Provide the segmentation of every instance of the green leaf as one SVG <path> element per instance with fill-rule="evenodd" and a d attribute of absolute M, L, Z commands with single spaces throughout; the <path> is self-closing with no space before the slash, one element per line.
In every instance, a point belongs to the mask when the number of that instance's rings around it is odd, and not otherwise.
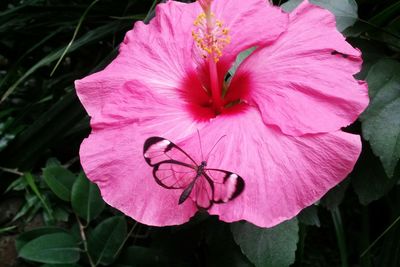
<path fill-rule="evenodd" d="M 13 226 L 4 227 L 0 227 L 0 234 L 3 234 L 13 230 L 18 227 L 15 225 L 11 225 Z"/>
<path fill-rule="evenodd" d="M 399 117 L 400 111 L 400 63 L 388 59 L 384 59 L 372 66 L 366 78 L 369 86 L 369 95 L 371 99 L 369 106 L 360 118 L 362 123 L 362 131 L 364 138 L 370 142 L 374 154 L 379 157 L 388 176 L 392 177 L 400 158 L 400 121 Z"/>
<path fill-rule="evenodd" d="M 79 248 L 77 244 L 72 236 L 66 233 L 55 233 L 51 234 L 47 234 L 39 237 L 29 242 L 22 247 L 19 252 L 19 256 L 27 260 L 44 263 L 57 264 L 63 264 L 74 263 L 78 261 L 80 257 Z"/>
<path fill-rule="evenodd" d="M 89 181 L 85 175 L 81 174 L 75 182 L 72 188 L 71 202 L 73 210 L 82 218 L 89 222 L 95 218 L 104 210 L 105 204 L 101 197 L 100 192 L 97 186 Z"/>
<path fill-rule="evenodd" d="M 281 7 L 284 11 L 290 13 L 288 12 L 292 12 L 298 5 L 304 1 L 302 0 L 290 0 L 286 2 L 281 5 Z"/>
<path fill-rule="evenodd" d="M 120 247 L 123 243 L 127 235 L 127 228 L 125 218 L 121 216 L 116 216 L 107 219 L 99 224 L 93 231 L 89 236 L 88 242 L 88 246 L 89 252 L 92 258 L 95 263 L 100 263 L 104 265 L 111 264 L 115 259 L 117 253 Z"/>
<path fill-rule="evenodd" d="M 256 51 L 256 47 L 252 47 L 248 49 L 243 51 L 237 55 L 236 59 L 234 64 L 229 71 L 229 73 L 232 77 L 234 75 L 237 69 L 242 62 L 252 53 L 253 53 L 255 49 Z"/>
<path fill-rule="evenodd" d="M 389 6 L 388 6 L 382 11 L 372 17 L 369 21 L 371 23 L 377 26 L 383 26 L 389 22 L 397 17 L 400 12 L 400 2 L 396 1 L 396 2 Z"/>
<path fill-rule="evenodd" d="M 69 216 L 70 215 L 68 211 L 62 208 L 58 207 L 57 206 L 54 210 L 53 215 L 56 220 L 62 222 L 68 222 Z"/>
<path fill-rule="evenodd" d="M 242 251 L 256 267 L 262 267 L 266 266 L 271 267 L 283 267 L 291 265 L 295 260 L 295 255 L 298 239 L 298 223 L 296 218 L 280 224 L 272 228 L 259 228 L 249 223 L 243 223 L 241 222 L 232 224 L 231 229 L 236 243 L 241 247 Z"/>
<path fill-rule="evenodd" d="M 40 227 L 42 228 L 37 228 L 23 233 L 19 235 L 16 239 L 16 243 L 15 244 L 17 251 L 20 251 L 22 247 L 30 241 L 46 234 L 61 233 L 65 232 L 65 230 L 61 228 L 57 227 Z"/>
<path fill-rule="evenodd" d="M 43 175 L 44 179 L 51 190 L 61 199 L 66 201 L 70 201 L 72 187 L 76 179 L 76 177 L 73 173 L 66 169 L 60 166 L 47 166 L 43 171 Z"/>
<path fill-rule="evenodd" d="M 45 199 L 41 193 L 36 185 L 35 180 L 32 174 L 30 173 L 25 173 L 24 176 L 26 180 L 27 183 L 35 194 L 40 200 L 43 206 L 50 216 L 52 216 L 52 211 L 50 207 L 45 200 Z"/>
<path fill-rule="evenodd" d="M 310 0 L 310 3 L 320 6 L 328 10 L 334 14 L 336 18 L 336 26 L 339 31 L 343 31 L 347 28 L 351 26 L 357 21 L 358 17 L 358 8 L 357 4 L 355 0 L 342 0 L 338 1 L 326 0 Z M 299 0 L 290 0 L 282 5 L 282 8 L 287 12 L 291 12 L 303 1 Z"/>
<path fill-rule="evenodd" d="M 361 204 L 367 205 L 373 201 L 378 199 L 382 197 L 396 184 L 398 179 L 388 179 L 388 178 L 379 159 L 372 153 L 371 149 L 368 144 L 363 144 L 363 151 L 359 159 L 356 164 L 355 168 L 352 175 L 352 185 L 358 197 Z"/>
<path fill-rule="evenodd" d="M 63 54 L 66 48 L 68 48 L 68 54 L 87 44 L 98 40 L 115 31 L 119 27 L 119 22 L 115 21 L 99 27 L 95 29 L 90 31 L 75 41 L 72 45 L 68 45 L 52 52 L 43 58 L 34 65 L 29 69 L 14 83 L 10 86 L 0 99 L 0 103 L 4 102 L 8 97 L 10 95 L 17 89 L 19 84 L 20 84 L 24 81 L 31 75 L 40 68 L 49 64 L 60 58 Z"/>

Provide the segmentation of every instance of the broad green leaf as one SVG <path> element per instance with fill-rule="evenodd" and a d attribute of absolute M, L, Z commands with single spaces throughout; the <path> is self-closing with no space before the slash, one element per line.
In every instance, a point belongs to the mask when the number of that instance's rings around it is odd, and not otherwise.
<path fill-rule="evenodd" d="M 356 79 L 361 80 L 365 80 L 368 73 L 371 67 L 380 60 L 385 57 L 386 57 L 385 52 L 385 47 L 382 46 L 382 44 L 377 44 L 368 40 L 357 38 L 347 38 L 347 39 L 353 47 L 356 47 L 362 51 L 362 56 L 363 62 L 361 71 L 355 75 Z"/>
<path fill-rule="evenodd" d="M 51 190 L 61 199 L 66 201 L 70 201 L 71 195 L 72 186 L 76 179 L 75 175 L 67 169 L 60 166 L 49 166 L 43 169 L 43 175 L 44 179 Z"/>
<path fill-rule="evenodd" d="M 19 252 L 19 256 L 27 260 L 44 263 L 57 264 L 65 264 L 74 263 L 78 261 L 80 257 L 79 248 L 77 244 L 72 236 L 66 233 L 55 233 L 43 235 L 29 242 L 22 247 Z"/>
<path fill-rule="evenodd" d="M 363 144 L 363 151 L 359 159 L 356 164 L 355 168 L 353 172 L 351 182 L 354 189 L 358 197 L 361 204 L 367 205 L 373 201 L 378 199 L 384 196 L 396 183 L 398 179 L 388 179 L 388 178 L 379 159 L 372 152 L 368 144 Z"/>
<path fill-rule="evenodd" d="M 231 229 L 236 243 L 241 247 L 242 251 L 256 267 L 283 267 L 290 266 L 295 260 L 295 255 L 298 239 L 298 223 L 296 218 L 280 224 L 272 228 L 259 228 L 249 223 L 245 223 L 241 222 L 232 224 Z"/>
<path fill-rule="evenodd" d="M 97 186 L 89 181 L 85 175 L 81 174 L 75 182 L 72 188 L 71 202 L 73 210 L 82 218 L 89 222 L 95 218 L 101 213 L 105 206 L 105 204 L 101 197 L 100 192 Z"/>
<path fill-rule="evenodd" d="M 104 265 L 111 264 L 115 259 L 117 255 L 118 250 L 123 243 L 126 237 L 127 233 L 127 228 L 125 218 L 121 216 L 116 216 L 107 219 L 99 224 L 93 231 L 89 236 L 88 242 L 88 246 L 89 252 L 92 258 L 95 263 L 100 263 Z"/>
<path fill-rule="evenodd" d="M 320 6 L 330 11 L 335 15 L 336 19 L 336 26 L 339 31 L 343 31 L 347 28 L 351 26 L 357 21 L 358 17 L 358 8 L 357 4 L 355 0 L 342 0 L 338 1 L 328 0 L 310 0 L 310 3 Z M 287 12 L 291 12 L 303 1 L 299 0 L 290 0 L 282 5 L 282 8 Z"/>
<path fill-rule="evenodd" d="M 61 228 L 57 227 L 40 227 L 42 228 L 37 228 L 23 233 L 19 235 L 16 239 L 16 243 L 15 244 L 17 251 L 20 251 L 23 246 L 30 241 L 44 235 L 49 234 L 57 233 L 61 233 L 65 232 L 65 230 Z"/>
<path fill-rule="evenodd" d="M 370 142 L 373 151 L 380 159 L 387 175 L 392 177 L 400 158 L 400 85 L 400 63 L 393 60 L 384 59 L 372 66 L 366 78 L 369 86 L 370 105 L 361 117 L 363 137 Z"/>

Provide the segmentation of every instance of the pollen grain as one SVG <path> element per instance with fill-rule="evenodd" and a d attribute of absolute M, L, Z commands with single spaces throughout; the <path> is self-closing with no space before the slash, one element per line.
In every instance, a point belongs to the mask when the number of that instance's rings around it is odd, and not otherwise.
<path fill-rule="evenodd" d="M 200 49 L 204 58 L 211 56 L 217 63 L 223 54 L 223 49 L 230 43 L 231 39 L 229 35 L 229 29 L 223 26 L 223 22 L 215 18 L 215 14 L 206 15 L 205 13 L 201 13 L 195 20 L 194 23 L 195 29 L 192 30 L 192 36 L 197 45 Z"/>

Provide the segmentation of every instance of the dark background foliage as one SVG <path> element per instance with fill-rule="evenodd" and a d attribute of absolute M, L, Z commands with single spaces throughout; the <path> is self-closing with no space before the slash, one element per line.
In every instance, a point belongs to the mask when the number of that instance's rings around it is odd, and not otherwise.
<path fill-rule="evenodd" d="M 200 213 L 190 222 L 182 226 L 158 228 L 142 225 L 112 209 L 103 202 L 95 185 L 91 184 L 81 172 L 78 155 L 79 143 L 90 131 L 88 117 L 77 99 L 73 86 L 74 80 L 101 69 L 112 60 L 126 31 L 132 27 L 134 21 L 151 19 L 156 1 L 132 0 L 90 0 L 23 0 L 19 1 L 3 0 L 0 4 L 0 172 L 0 266 L 241 266 L 400 266 L 400 189 L 398 181 L 400 177 L 400 2 L 396 0 L 334 0 L 311 0 L 316 4 L 324 6 L 336 15 L 338 28 L 352 44 L 362 50 L 364 61 L 363 70 L 356 77 L 368 80 L 371 100 L 370 105 L 357 122 L 344 130 L 362 135 L 364 144 L 362 154 L 354 170 L 345 181 L 333 189 L 316 204 L 306 209 L 296 218 L 271 229 L 262 229 L 244 222 L 229 224 L 218 221 L 215 217 Z M 276 0 L 273 4 L 282 5 L 288 11 L 301 1 L 293 0 L 286 2 Z"/>

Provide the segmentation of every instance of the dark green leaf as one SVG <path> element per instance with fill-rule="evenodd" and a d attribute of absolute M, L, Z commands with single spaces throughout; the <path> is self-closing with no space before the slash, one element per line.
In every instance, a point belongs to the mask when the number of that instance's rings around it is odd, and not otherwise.
<path fill-rule="evenodd" d="M 66 169 L 60 166 L 47 166 L 43 171 L 43 175 L 44 179 L 51 190 L 61 199 L 66 201 L 70 201 L 71 195 L 72 186 L 76 179 L 76 177 L 73 173 Z"/>
<path fill-rule="evenodd" d="M 367 144 L 363 144 L 363 151 L 356 165 L 352 175 L 352 184 L 361 204 L 368 205 L 369 203 L 382 197 L 397 183 L 397 179 L 388 179 L 388 178 L 379 159 L 372 152 L 370 148 Z"/>
<path fill-rule="evenodd" d="M 100 192 L 97 186 L 89 181 L 84 174 L 80 174 L 75 182 L 72 189 L 71 201 L 72 207 L 77 214 L 82 218 L 89 222 L 95 218 L 101 213 L 105 206 L 105 204 L 101 197 Z"/>
<path fill-rule="evenodd" d="M 79 248 L 77 244 L 72 236 L 66 233 L 54 233 L 44 235 L 32 240 L 26 244 L 21 248 L 19 252 L 19 256 L 25 259 L 37 262 L 45 263 L 58 264 L 63 264 L 74 263 L 78 261 L 80 256 L 79 252 Z"/>
<path fill-rule="evenodd" d="M 57 207 L 54 210 L 53 215 L 56 220 L 62 222 L 67 222 L 69 217 L 69 214 L 67 210 Z"/>
<path fill-rule="evenodd" d="M 400 121 L 399 117 L 400 111 L 400 63 L 390 60 L 384 59 L 372 66 L 367 76 L 367 81 L 369 85 L 369 93 L 371 100 L 368 109 L 361 115 L 362 127 L 363 137 L 370 142 L 373 152 L 379 157 L 388 176 L 392 177 L 396 167 L 400 158 Z"/>
<path fill-rule="evenodd" d="M 47 234 L 60 233 L 65 232 L 65 230 L 61 228 L 57 227 L 40 227 L 42 228 L 37 228 L 23 233 L 18 236 L 16 240 L 16 247 L 17 251 L 20 251 L 23 246 L 30 241 L 39 237 L 40 236 Z"/>
<path fill-rule="evenodd" d="M 47 212 L 51 215 L 52 213 L 52 211 L 50 207 L 46 201 L 44 197 L 37 186 L 36 185 L 34 177 L 31 173 L 25 173 L 24 176 L 27 183 L 30 187 L 31 189 L 40 200 L 43 206 Z"/>
<path fill-rule="evenodd" d="M 51 63 L 60 58 L 65 50 L 69 45 L 61 48 L 51 53 L 42 59 L 29 69 L 9 88 L 7 90 L 3 95 L 0 101 L 0 103 L 4 101 L 9 95 L 13 93 L 15 89 L 17 89 L 19 84 L 23 82 L 27 78 L 38 69 L 42 67 Z M 93 42 L 105 36 L 111 32 L 115 31 L 118 26 L 119 22 L 117 21 L 99 27 L 87 33 L 78 39 L 71 45 L 70 45 L 68 49 L 69 53 L 91 42 Z"/>
<path fill-rule="evenodd" d="M 95 263 L 100 263 L 105 265 L 110 264 L 115 260 L 116 254 L 121 245 L 122 245 L 127 234 L 127 228 L 125 218 L 120 216 L 116 216 L 107 219 L 99 224 L 93 231 L 90 235 L 88 240 L 88 244 L 89 252 L 92 258 Z"/>
<path fill-rule="evenodd" d="M 357 4 L 355 0 L 342 0 L 338 1 L 326 0 L 310 0 L 310 3 L 320 6 L 330 11 L 335 15 L 336 19 L 336 25 L 339 31 L 342 31 L 351 26 L 355 23 L 358 17 L 358 8 Z M 290 0 L 282 5 L 282 7 L 286 12 L 290 12 L 296 8 L 302 1 L 300 0 Z"/>
<path fill-rule="evenodd" d="M 383 26 L 389 22 L 397 17 L 399 17 L 398 16 L 400 12 L 400 1 L 399 3 L 398 1 L 387 7 L 382 11 L 372 17 L 369 21 L 371 23 L 377 26 Z"/>
<path fill-rule="evenodd" d="M 292 219 L 272 228 L 259 228 L 249 223 L 243 223 L 241 222 L 232 224 L 231 227 L 234 238 L 236 242 L 241 248 L 243 252 L 248 258 L 248 259 L 258 267 L 262 267 L 266 266 L 271 267 L 282 267 L 289 266 L 295 261 L 295 255 L 298 239 L 298 226 L 297 219 Z"/>
<path fill-rule="evenodd" d="M 4 234 L 5 233 L 9 232 L 15 229 L 16 228 L 18 227 L 15 225 L 11 225 L 13 226 L 4 227 L 0 227 L 0 235 Z"/>

